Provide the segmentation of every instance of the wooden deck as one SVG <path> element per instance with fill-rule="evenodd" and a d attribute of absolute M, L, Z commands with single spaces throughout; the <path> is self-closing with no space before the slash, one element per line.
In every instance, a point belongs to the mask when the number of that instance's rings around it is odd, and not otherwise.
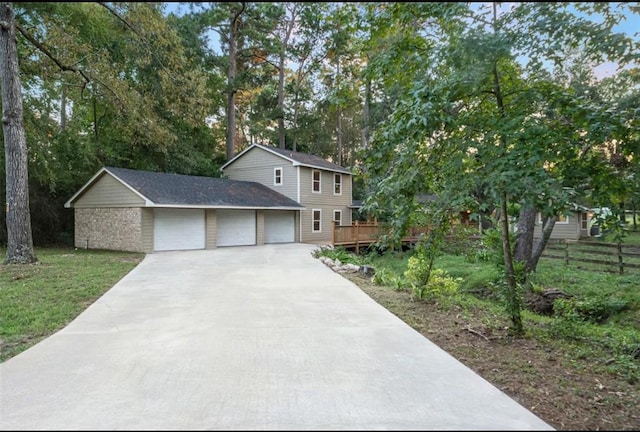
<path fill-rule="evenodd" d="M 361 222 L 356 220 L 352 225 L 339 225 L 334 223 L 332 241 L 332 246 L 340 246 L 349 249 L 354 249 L 357 254 L 361 247 L 367 247 L 379 240 L 381 236 L 385 234 L 387 229 L 385 225 L 374 221 Z M 402 244 L 414 244 L 420 237 L 424 233 L 428 231 L 428 227 L 416 227 L 410 229 L 409 235 L 402 239 Z"/>

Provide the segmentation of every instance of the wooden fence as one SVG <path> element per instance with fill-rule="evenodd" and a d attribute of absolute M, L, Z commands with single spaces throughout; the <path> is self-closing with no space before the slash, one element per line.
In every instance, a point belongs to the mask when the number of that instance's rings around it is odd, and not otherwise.
<path fill-rule="evenodd" d="M 578 263 L 577 268 L 593 270 L 603 270 L 623 274 L 626 269 L 640 269 L 640 246 L 626 245 L 622 243 L 606 243 L 587 241 L 561 240 L 559 241 L 550 241 L 546 247 L 542 257 L 563 260 L 567 266 L 573 263 Z"/>

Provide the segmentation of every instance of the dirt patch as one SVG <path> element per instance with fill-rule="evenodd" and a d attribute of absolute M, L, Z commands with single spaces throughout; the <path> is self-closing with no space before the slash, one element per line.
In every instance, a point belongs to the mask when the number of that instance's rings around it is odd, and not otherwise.
<path fill-rule="evenodd" d="M 448 308 L 443 305 L 415 300 L 410 293 L 377 286 L 357 274 L 343 274 L 369 296 L 423 335 L 553 427 L 559 430 L 640 430 L 640 396 L 637 387 L 616 376 L 594 372 L 585 358 L 577 364 L 571 354 L 528 338 L 513 338 L 508 331 L 509 322 L 503 317 L 496 316 L 486 321 L 485 313 L 453 306 Z"/>

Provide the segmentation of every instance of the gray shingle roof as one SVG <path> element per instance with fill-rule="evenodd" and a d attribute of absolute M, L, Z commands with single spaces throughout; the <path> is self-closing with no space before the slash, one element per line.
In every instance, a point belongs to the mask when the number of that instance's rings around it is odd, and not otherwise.
<path fill-rule="evenodd" d="M 320 157 L 314 155 L 286 150 L 275 147 L 254 144 L 244 150 L 221 167 L 224 169 L 246 153 L 255 148 L 259 148 L 283 157 L 291 161 L 295 165 L 300 165 L 313 168 L 317 168 L 352 175 L 351 171 L 337 164 L 328 161 Z"/>
<path fill-rule="evenodd" d="M 343 167 L 337 164 L 335 164 L 317 156 L 304 153 L 296 152 L 289 150 L 274 147 L 258 146 L 275 152 L 285 157 L 295 161 L 302 165 L 326 169 L 332 171 L 344 172 L 348 173 L 349 171 Z"/>
<path fill-rule="evenodd" d="M 299 203 L 257 182 L 240 181 L 208 177 L 144 171 L 112 167 L 105 167 L 107 171 L 122 181 L 152 202 L 157 205 L 173 205 L 223 207 L 274 208 L 304 208 Z"/>

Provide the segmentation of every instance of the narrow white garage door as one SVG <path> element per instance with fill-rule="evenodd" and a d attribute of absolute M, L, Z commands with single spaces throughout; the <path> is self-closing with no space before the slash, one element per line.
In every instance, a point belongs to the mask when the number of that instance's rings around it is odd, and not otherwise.
<path fill-rule="evenodd" d="M 216 232 L 217 246 L 229 246 L 252 245 L 256 245 L 256 212 L 253 210 L 216 210 L 217 217 Z"/>
<path fill-rule="evenodd" d="M 154 210 L 154 251 L 205 249 L 205 214 L 203 209 L 165 209 L 159 208 Z"/>
<path fill-rule="evenodd" d="M 291 211 L 281 211 L 271 210 L 264 213 L 264 240 L 266 244 L 279 243 L 290 243 L 295 241 L 295 214 Z"/>

